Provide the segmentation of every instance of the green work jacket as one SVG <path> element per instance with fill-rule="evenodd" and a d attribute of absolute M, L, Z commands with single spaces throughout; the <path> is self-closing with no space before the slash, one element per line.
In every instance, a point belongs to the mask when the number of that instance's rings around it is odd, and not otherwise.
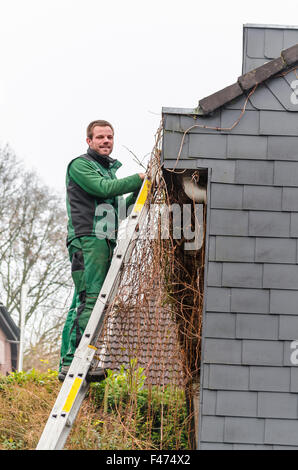
<path fill-rule="evenodd" d="M 107 156 L 102 156 L 92 149 L 88 148 L 87 153 L 72 160 L 67 167 L 66 180 L 66 185 L 67 191 L 66 202 L 68 218 L 68 223 L 67 246 L 76 238 L 84 236 L 95 236 L 98 238 L 107 238 L 111 240 L 116 240 L 119 222 L 127 216 L 127 208 L 135 202 L 138 192 L 142 185 L 142 180 L 138 173 L 118 180 L 116 177 L 116 172 L 122 165 L 119 161 Z M 132 193 L 124 200 L 123 195 L 128 193 Z"/>

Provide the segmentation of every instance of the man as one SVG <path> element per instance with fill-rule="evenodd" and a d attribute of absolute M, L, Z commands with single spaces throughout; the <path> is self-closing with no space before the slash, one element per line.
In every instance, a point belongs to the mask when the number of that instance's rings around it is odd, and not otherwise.
<path fill-rule="evenodd" d="M 87 140 L 88 148 L 87 153 L 72 160 L 68 165 L 66 174 L 68 226 L 67 244 L 75 289 L 73 299 L 66 320 L 62 334 L 62 340 L 58 379 L 63 381 L 67 373 L 75 352 L 89 319 L 110 265 L 116 243 L 118 225 L 119 211 L 123 213 L 123 205 L 126 217 L 126 209 L 134 203 L 145 176 L 142 172 L 120 179 L 116 179 L 116 171 L 122 164 L 117 160 L 111 158 L 114 141 L 114 129 L 108 121 L 98 120 L 90 123 L 87 128 Z M 104 378 L 104 369 L 98 369 L 93 375 Z M 121 196 L 127 193 L 132 193 L 125 199 Z"/>

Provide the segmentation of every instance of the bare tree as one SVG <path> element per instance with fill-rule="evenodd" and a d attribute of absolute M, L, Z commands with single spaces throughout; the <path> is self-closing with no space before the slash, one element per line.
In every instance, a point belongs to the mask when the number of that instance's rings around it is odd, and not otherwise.
<path fill-rule="evenodd" d="M 9 147 L 0 149 L 0 295 L 2 300 L 18 325 L 20 321 L 20 311 L 21 289 L 25 283 L 28 287 L 28 295 L 26 312 L 27 348 L 31 353 L 39 349 L 39 354 L 53 354 L 53 348 L 57 354 L 58 339 L 65 316 L 70 289 L 70 272 L 67 252 L 65 244 L 66 234 L 66 214 L 62 200 L 40 183 L 35 172 L 26 172 Z"/>

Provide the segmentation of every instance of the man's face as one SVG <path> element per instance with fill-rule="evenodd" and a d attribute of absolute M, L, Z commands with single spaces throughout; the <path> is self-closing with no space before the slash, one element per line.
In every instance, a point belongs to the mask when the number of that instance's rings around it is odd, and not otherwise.
<path fill-rule="evenodd" d="M 87 137 L 86 141 L 90 148 L 94 150 L 101 155 L 106 156 L 110 155 L 113 149 L 114 140 L 114 136 L 113 131 L 110 127 L 106 126 L 102 127 L 103 126 L 95 126 L 93 129 L 93 135 L 91 139 Z"/>

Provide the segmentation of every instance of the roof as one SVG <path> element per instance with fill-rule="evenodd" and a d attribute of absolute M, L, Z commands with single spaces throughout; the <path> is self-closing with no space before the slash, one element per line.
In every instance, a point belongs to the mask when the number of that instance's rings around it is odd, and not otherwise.
<path fill-rule="evenodd" d="M 174 320 L 170 307 L 166 305 L 162 307 L 152 292 L 147 302 L 130 309 L 116 309 L 109 315 L 104 334 L 101 340 L 102 349 L 100 355 L 102 359 L 100 366 L 114 370 L 120 369 L 121 365 L 129 366 L 131 360 L 137 358 L 137 366 L 145 368 L 146 381 L 152 385 L 183 384 L 183 359 L 178 340 L 177 324 Z"/>
<path fill-rule="evenodd" d="M 5 306 L 0 302 L 0 328 L 2 329 L 9 340 L 18 341 L 20 336 L 20 331 L 11 317 L 7 310 Z"/>
<path fill-rule="evenodd" d="M 240 76 L 235 83 L 209 96 L 204 98 L 199 101 L 198 113 L 206 115 L 211 113 L 222 106 L 237 98 L 257 85 L 258 85 L 293 66 L 298 62 L 298 44 L 295 44 L 287 49 L 283 50 L 278 58 L 271 60 L 260 66 Z"/>

